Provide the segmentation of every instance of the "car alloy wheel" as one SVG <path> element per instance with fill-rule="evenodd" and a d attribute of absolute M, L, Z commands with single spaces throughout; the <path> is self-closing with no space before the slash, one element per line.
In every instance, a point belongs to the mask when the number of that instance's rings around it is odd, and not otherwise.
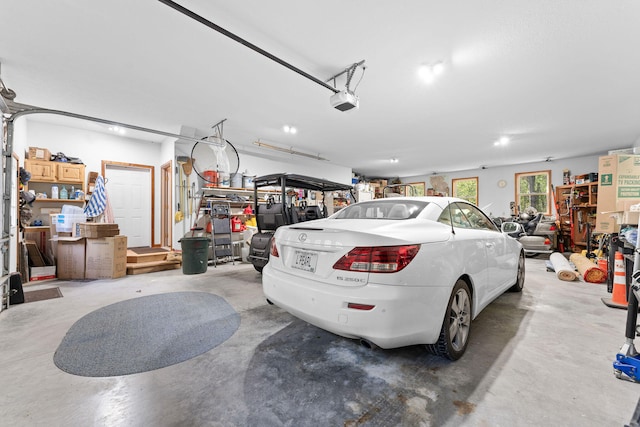
<path fill-rule="evenodd" d="M 438 342 L 427 346 L 428 349 L 434 354 L 445 357 L 451 360 L 458 360 L 464 353 L 468 344 L 471 328 L 471 298 L 469 288 L 466 282 L 462 280 L 458 280 L 452 292 L 445 315 Z"/>
<path fill-rule="evenodd" d="M 525 254 L 521 253 L 518 260 L 518 268 L 516 277 L 516 281 L 510 289 L 509 287 L 509 291 L 514 292 L 520 292 L 523 290 L 525 278 Z"/>

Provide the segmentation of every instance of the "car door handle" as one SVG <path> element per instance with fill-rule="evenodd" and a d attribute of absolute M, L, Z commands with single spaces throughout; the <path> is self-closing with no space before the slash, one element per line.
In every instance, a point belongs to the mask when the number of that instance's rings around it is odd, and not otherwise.
<path fill-rule="evenodd" d="M 485 246 L 490 248 L 495 246 L 495 243 L 493 242 L 485 242 Z"/>

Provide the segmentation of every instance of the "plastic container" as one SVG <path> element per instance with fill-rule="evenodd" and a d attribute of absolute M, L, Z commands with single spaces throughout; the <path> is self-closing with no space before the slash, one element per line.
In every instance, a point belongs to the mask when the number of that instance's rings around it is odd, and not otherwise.
<path fill-rule="evenodd" d="M 254 180 L 255 176 L 245 175 L 243 175 L 243 187 L 246 189 L 253 189 L 254 187 Z"/>
<path fill-rule="evenodd" d="M 59 189 L 57 185 L 53 185 L 51 188 L 52 199 L 58 199 L 59 197 Z"/>
<path fill-rule="evenodd" d="M 242 231 L 242 222 L 239 218 L 234 216 L 234 217 L 231 218 L 230 223 L 231 221 L 231 226 L 232 232 L 238 232 Z"/>
<path fill-rule="evenodd" d="M 241 173 L 236 173 L 231 175 L 231 187 L 236 188 L 242 188 L 243 186 L 243 174 Z"/>
<path fill-rule="evenodd" d="M 68 192 L 65 186 L 63 186 L 59 193 L 60 199 L 68 199 Z"/>
<path fill-rule="evenodd" d="M 230 187 L 230 175 L 229 173 L 221 172 L 219 174 L 219 186 L 222 187 Z"/>
<path fill-rule="evenodd" d="M 217 171 L 209 170 L 205 170 L 203 173 L 203 177 L 205 181 L 204 187 L 216 187 L 218 184 L 218 175 Z"/>
<path fill-rule="evenodd" d="M 602 270 L 606 272 L 608 271 L 608 260 L 606 259 L 598 259 L 597 261 L 598 267 Z"/>
<path fill-rule="evenodd" d="M 208 264 L 209 238 L 205 237 L 184 237 L 179 240 L 181 244 L 182 254 L 182 266 L 183 274 L 200 274 L 207 271 Z"/>

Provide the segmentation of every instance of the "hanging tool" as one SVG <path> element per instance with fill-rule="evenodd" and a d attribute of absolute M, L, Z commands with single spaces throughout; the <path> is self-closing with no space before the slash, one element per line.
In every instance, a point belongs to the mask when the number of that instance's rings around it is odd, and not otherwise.
<path fill-rule="evenodd" d="M 182 162 L 186 157 L 179 156 L 177 159 L 177 163 L 179 164 L 178 171 L 179 178 L 178 182 L 179 196 L 179 203 L 178 201 L 177 211 L 175 215 L 175 222 L 181 222 L 184 218 L 184 214 L 180 208 L 184 208 L 183 201 L 183 197 L 182 190 L 183 192 L 182 183 Z"/>
<path fill-rule="evenodd" d="M 194 209 L 194 207 L 196 196 L 195 182 L 192 182 L 191 185 L 191 192 L 192 196 L 190 210 L 190 214 L 191 216 Z"/>
<path fill-rule="evenodd" d="M 190 210 L 189 214 L 192 215 L 193 211 L 190 203 L 188 202 L 196 195 L 190 191 L 190 186 L 191 188 L 190 181 L 190 176 L 192 172 L 193 168 L 193 159 L 190 157 L 186 157 L 184 161 L 181 165 L 183 170 L 186 177 L 186 187 L 188 194 L 188 198 L 187 202 L 190 206 Z M 185 209 L 186 212 L 186 206 Z"/>

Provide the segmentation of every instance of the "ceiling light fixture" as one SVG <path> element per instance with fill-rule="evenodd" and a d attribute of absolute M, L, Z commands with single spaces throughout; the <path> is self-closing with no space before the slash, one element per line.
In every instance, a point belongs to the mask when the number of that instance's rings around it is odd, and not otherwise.
<path fill-rule="evenodd" d="M 503 136 L 494 142 L 494 146 L 504 146 L 508 145 L 510 141 L 509 137 L 505 136 Z"/>
<path fill-rule="evenodd" d="M 127 131 L 123 128 L 116 126 L 110 126 L 108 129 L 109 131 L 117 133 L 124 135 L 126 132 Z"/>
<path fill-rule="evenodd" d="M 418 74 L 421 79 L 426 83 L 430 84 L 434 82 L 436 78 L 444 72 L 444 62 L 440 61 L 433 64 L 429 64 L 421 65 L 418 69 Z"/>
<path fill-rule="evenodd" d="M 292 134 L 296 134 L 297 132 L 297 128 L 288 125 L 284 125 L 283 127 L 283 131 L 286 133 Z"/>
<path fill-rule="evenodd" d="M 259 140 L 252 143 L 259 147 L 273 150 L 283 152 L 289 154 L 301 156 L 311 158 L 317 160 L 321 160 L 326 161 L 329 159 L 324 158 L 319 155 L 311 154 L 298 151 L 291 148 L 287 148 L 281 147 L 271 144 L 263 142 Z"/>
<path fill-rule="evenodd" d="M 396 158 L 391 158 L 390 161 L 390 163 L 397 163 L 400 161 Z"/>

